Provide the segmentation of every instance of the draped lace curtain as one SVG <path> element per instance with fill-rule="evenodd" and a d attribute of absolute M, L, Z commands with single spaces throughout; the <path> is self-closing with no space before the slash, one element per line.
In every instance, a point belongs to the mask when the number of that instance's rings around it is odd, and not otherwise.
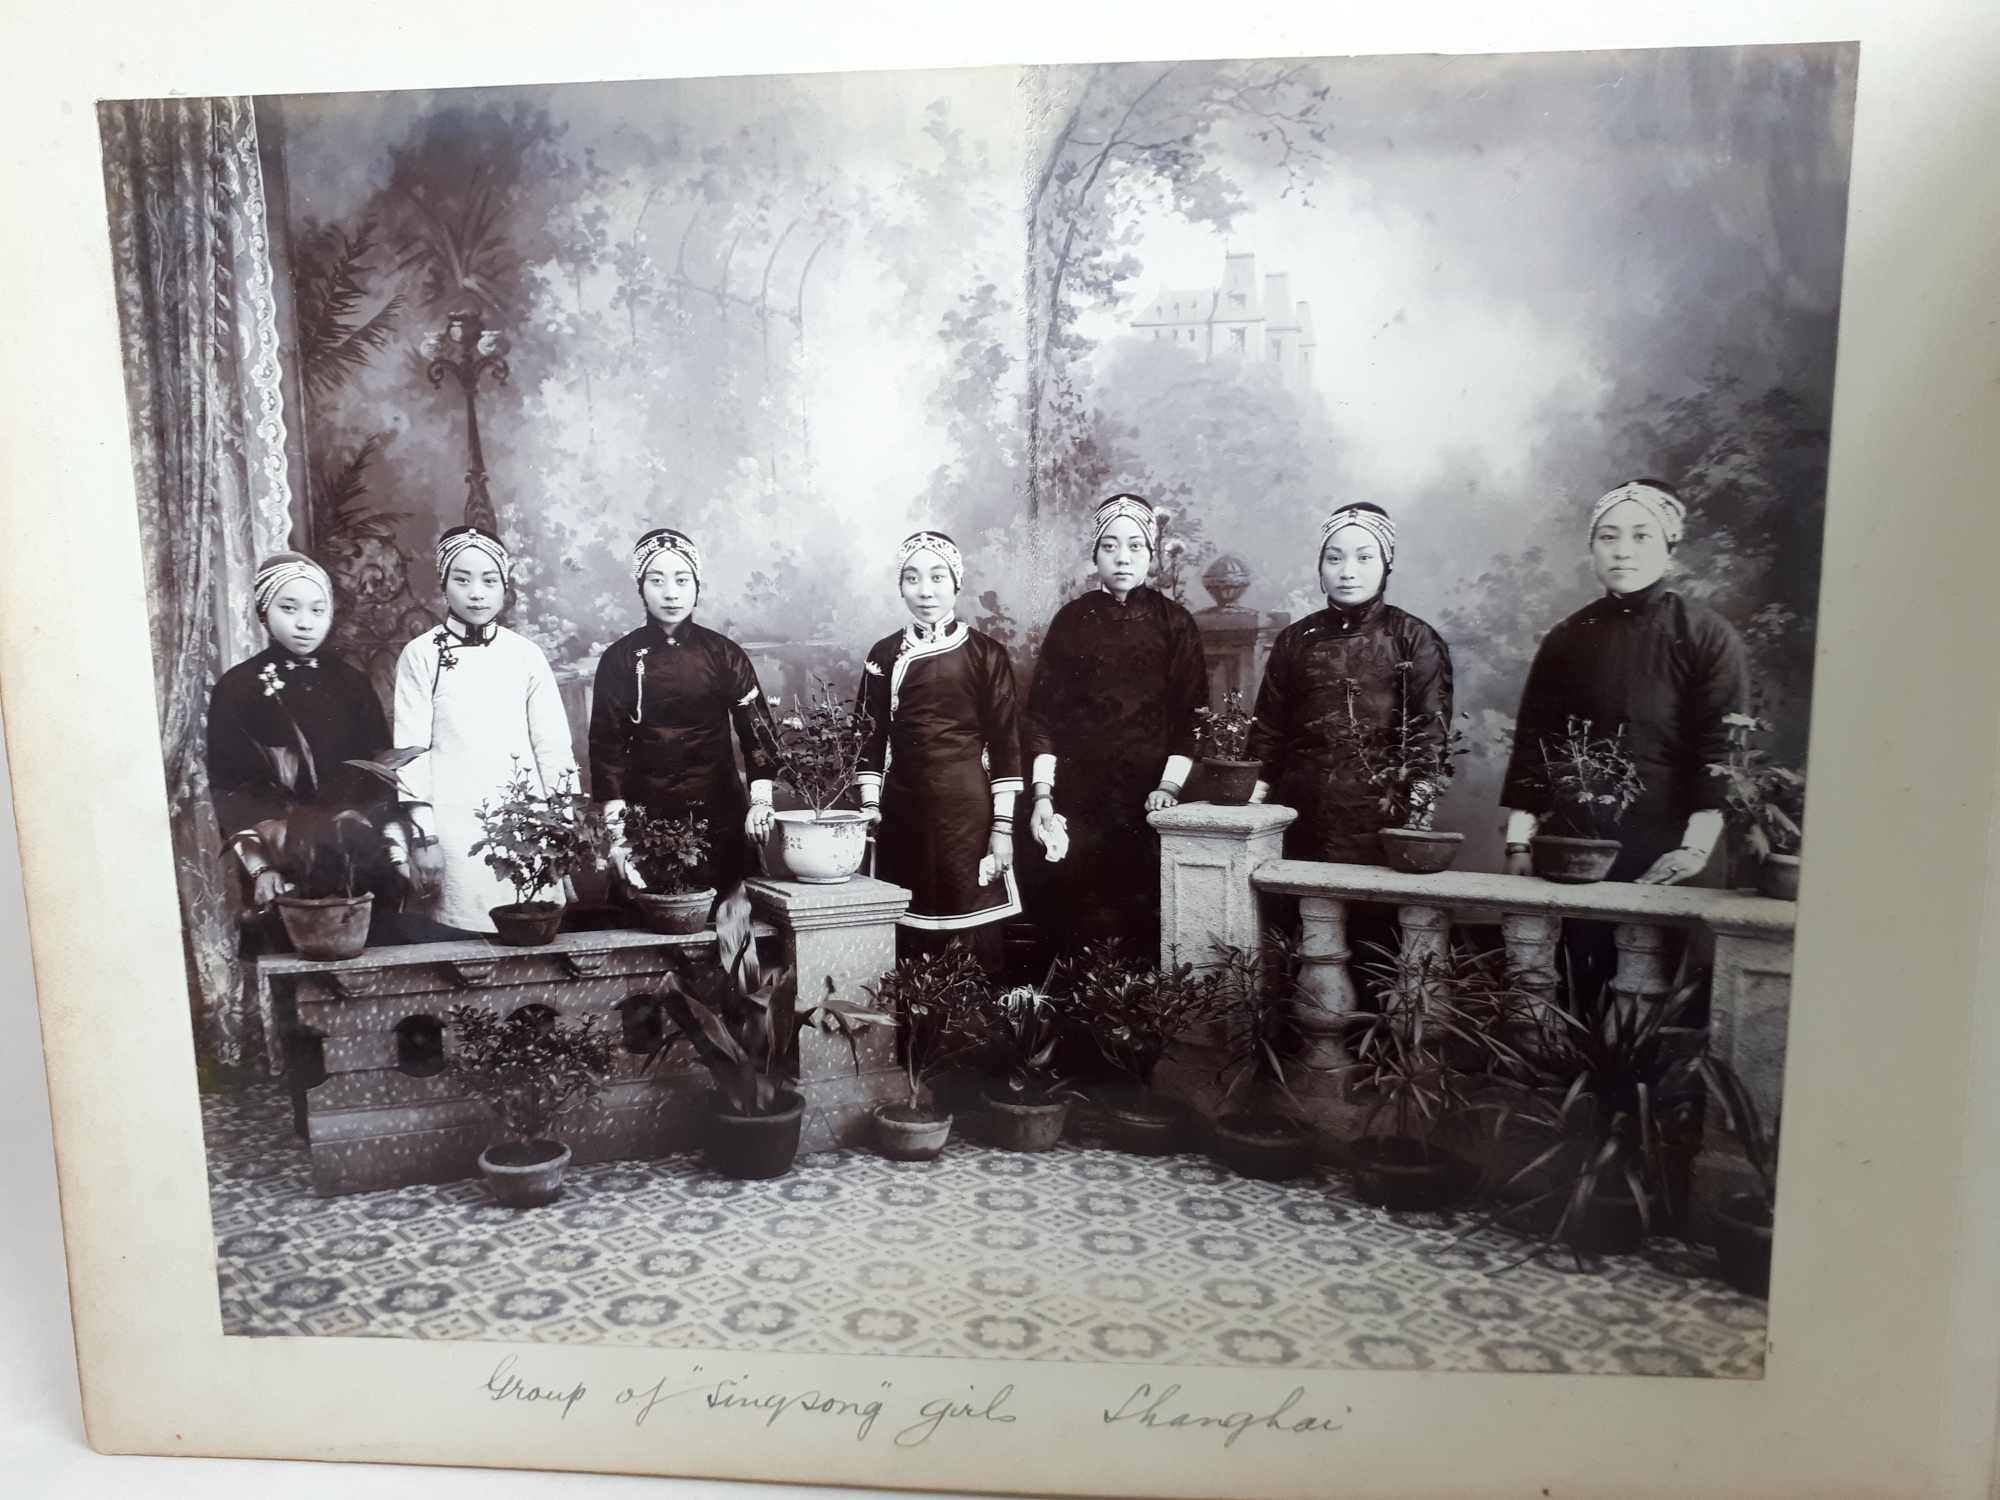
<path fill-rule="evenodd" d="M 100 105 L 112 247 L 150 608 L 157 694 L 190 987 L 201 1051 L 213 1062 L 232 1067 L 254 1056 L 256 1019 L 238 957 L 237 888 L 227 868 L 206 779 L 204 747 L 209 694 L 219 673 L 265 644 L 251 602 L 252 573 L 260 556 L 287 546 L 291 528 L 275 298 L 254 112 L 248 98 L 112 101 Z"/>

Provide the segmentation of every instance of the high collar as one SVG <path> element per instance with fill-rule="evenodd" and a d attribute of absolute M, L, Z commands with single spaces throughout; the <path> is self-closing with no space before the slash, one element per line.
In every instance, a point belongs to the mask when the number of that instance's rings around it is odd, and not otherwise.
<path fill-rule="evenodd" d="M 448 644 L 467 647 L 483 646 L 491 643 L 496 637 L 499 626 L 497 619 L 482 625 L 474 625 L 448 613 L 442 627 L 452 638 Z"/>
<path fill-rule="evenodd" d="M 264 663 L 289 671 L 302 667 L 318 669 L 321 659 L 321 650 L 302 656 L 275 641 L 271 641 L 261 656 Z"/>
<path fill-rule="evenodd" d="M 929 625 L 913 620 L 905 628 L 906 639 L 916 645 L 934 645 L 950 640 L 955 633 L 965 628 L 955 616 L 948 616 L 935 623 Z"/>
<path fill-rule="evenodd" d="M 691 614 L 670 629 L 649 615 L 644 626 L 646 644 L 652 646 L 678 646 L 686 643 L 690 639 L 694 622 Z"/>
<path fill-rule="evenodd" d="M 1095 586 L 1102 605 L 1117 609 L 1126 609 L 1143 605 L 1156 593 L 1149 585 L 1142 583 L 1134 586 L 1121 602 L 1100 579 Z"/>
<path fill-rule="evenodd" d="M 1351 634 L 1374 624 L 1380 617 L 1386 606 L 1384 594 L 1379 593 L 1371 599 L 1359 605 L 1345 606 L 1337 603 L 1329 597 L 1323 614 L 1329 627 L 1337 633 Z"/>
<path fill-rule="evenodd" d="M 1606 591 L 1603 601 L 1604 608 L 1613 615 L 1636 615 L 1644 613 L 1667 592 L 1666 581 L 1664 577 L 1642 589 L 1622 595 Z"/>

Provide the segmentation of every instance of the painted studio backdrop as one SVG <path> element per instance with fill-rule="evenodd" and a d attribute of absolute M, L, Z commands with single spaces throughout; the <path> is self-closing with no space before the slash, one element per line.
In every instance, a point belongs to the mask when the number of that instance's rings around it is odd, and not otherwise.
<path fill-rule="evenodd" d="M 1456 870 L 1499 873 L 1507 860 L 1501 790 L 1529 664 L 1550 628 L 1602 595 L 1588 552 L 1593 501 L 1641 476 L 1674 487 L 1687 513 L 1666 586 L 1726 620 L 1744 645 L 1760 764 L 1805 769 L 1856 50 L 1832 45 L 1503 56 L 1195 62 L 641 82 L 363 95 L 109 102 L 100 111 L 173 830 L 197 1049 L 216 1079 L 252 1074 L 267 1051 L 256 980 L 238 945 L 242 877 L 226 863 L 203 756 L 208 703 L 220 673 L 266 646 L 250 591 L 258 559 L 291 547 L 325 564 L 337 605 L 330 644 L 389 702 L 402 647 L 444 619 L 432 552 L 443 529 L 474 521 L 504 535 L 516 561 L 507 623 L 549 660 L 581 765 L 598 658 L 644 620 L 629 563 L 635 539 L 663 525 L 693 536 L 703 556 L 698 622 L 740 643 L 781 714 L 824 682 L 851 699 L 871 644 L 905 625 L 896 546 L 919 527 L 950 533 L 964 556 L 958 617 L 1004 646 L 1025 698 L 1051 618 L 1093 586 L 1091 511 L 1109 495 L 1142 495 L 1166 514 L 1153 582 L 1200 625 L 1211 705 L 1254 697 L 1278 633 L 1321 609 L 1320 524 L 1336 506 L 1370 501 L 1396 525 L 1388 602 L 1432 624 L 1450 649 L 1464 752 L 1435 826 L 1465 835 Z M 1773 1103 L 1784 1047 L 1781 1009 L 1760 1058 Z"/>

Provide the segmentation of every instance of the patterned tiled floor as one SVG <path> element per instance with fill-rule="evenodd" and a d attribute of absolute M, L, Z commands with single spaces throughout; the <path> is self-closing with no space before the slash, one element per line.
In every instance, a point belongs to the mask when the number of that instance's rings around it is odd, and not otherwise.
<path fill-rule="evenodd" d="M 954 1145 L 934 1164 L 894 1164 L 859 1150 L 805 1157 L 787 1178 L 757 1184 L 715 1179 L 686 1158 L 574 1168 L 562 1201 L 524 1214 L 494 1207 L 480 1181 L 318 1199 L 282 1098 L 256 1095 L 205 1100 L 224 1327 L 229 1333 L 525 1340 L 758 1350 L 1254 1366 L 1407 1368 L 1754 1377 L 1761 1375 L 1766 1308 L 1706 1276 L 1698 1253 L 1678 1247 L 1575 1265 L 1558 1255 L 1518 1265 L 1520 1244 L 1438 1215 L 1388 1215 L 1349 1198 L 1336 1178 L 1280 1185 L 1238 1179 L 1193 1156 L 1153 1159 L 1068 1147 L 1039 1157 Z"/>

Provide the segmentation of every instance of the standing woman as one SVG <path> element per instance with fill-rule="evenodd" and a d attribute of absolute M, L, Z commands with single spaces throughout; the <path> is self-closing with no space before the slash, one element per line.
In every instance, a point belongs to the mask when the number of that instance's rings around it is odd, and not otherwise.
<path fill-rule="evenodd" d="M 1158 560 L 1159 517 L 1148 501 L 1123 493 L 1104 501 L 1093 514 L 1093 559 L 1098 587 L 1061 607 L 1051 624 L 1037 662 L 1022 731 L 1035 795 L 1029 829 L 1055 866 L 1044 873 L 1037 906 L 1047 906 L 1042 923 L 1070 942 L 1123 940 L 1150 960 L 1159 945 L 1159 842 L 1145 814 L 1175 805 L 1193 765 L 1199 712 L 1207 703 L 1207 670 L 1198 627 L 1189 611 L 1145 583 Z"/>
<path fill-rule="evenodd" d="M 1001 967 L 1000 923 L 1022 909 L 1013 871 L 1013 808 L 1023 788 L 1017 704 L 1011 662 L 1002 645 L 952 616 L 963 575 L 962 554 L 947 535 L 922 530 L 902 542 L 897 559 L 899 588 L 913 623 L 872 646 L 864 663 L 860 708 L 867 721 L 860 780 L 864 807 L 879 821 L 876 874 L 913 892 L 909 910 L 899 923 L 899 953 L 932 952 L 962 937 L 990 973 Z"/>
<path fill-rule="evenodd" d="M 1317 573 L 1328 607 L 1284 628 L 1273 644 L 1260 686 L 1247 756 L 1262 763 L 1254 799 L 1295 807 L 1300 815 L 1284 836 L 1289 858 L 1364 864 L 1384 862 L 1377 834 L 1390 820 L 1380 805 L 1380 792 L 1364 781 L 1354 739 L 1408 723 L 1416 733 L 1446 742 L 1453 712 L 1450 651 L 1435 628 L 1384 600 L 1395 555 L 1395 527 L 1383 508 L 1364 501 L 1333 511 L 1321 527 Z M 1434 800 L 1441 787 L 1417 794 L 1420 805 Z"/>
<path fill-rule="evenodd" d="M 597 668 L 589 735 L 592 792 L 616 835 L 627 802 L 674 820 L 693 816 L 707 823 L 706 882 L 724 893 L 757 868 L 753 842 L 761 844 L 773 824 L 774 732 L 751 660 L 734 641 L 693 621 L 701 584 L 701 557 L 694 543 L 680 531 L 659 527 L 640 537 L 632 556 L 633 574 L 648 620 L 605 650 Z M 621 835 L 613 846 L 612 864 L 628 886 L 643 889 L 643 880 L 631 865 Z M 731 739 L 732 727 L 751 786 L 746 796 Z"/>
<path fill-rule="evenodd" d="M 443 625 L 408 642 L 398 662 L 394 707 L 395 744 L 421 751 L 401 772 L 407 800 L 414 805 L 419 837 L 437 839 L 442 878 L 427 915 L 465 935 L 493 933 L 490 909 L 517 900 L 512 888 L 469 851 L 484 835 L 476 809 L 503 798 L 517 765 L 524 767 L 539 793 L 575 785 L 577 774 L 567 717 L 548 661 L 533 642 L 497 623 L 511 578 L 511 557 L 501 540 L 476 527 L 459 525 L 445 532 L 437 545 L 437 567 L 448 611 Z"/>

